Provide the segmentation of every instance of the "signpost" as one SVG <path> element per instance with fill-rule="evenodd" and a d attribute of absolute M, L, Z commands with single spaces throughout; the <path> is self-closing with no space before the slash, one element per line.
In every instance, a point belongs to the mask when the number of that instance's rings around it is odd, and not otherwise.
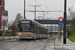
<path fill-rule="evenodd" d="M 5 18 L 3 21 L 3 39 L 5 39 Z"/>
<path fill-rule="evenodd" d="M 63 17 L 59 17 L 58 20 L 59 21 L 58 24 L 59 25 L 58 28 L 58 41 L 61 41 L 61 27 L 63 24 L 64 18 Z"/>

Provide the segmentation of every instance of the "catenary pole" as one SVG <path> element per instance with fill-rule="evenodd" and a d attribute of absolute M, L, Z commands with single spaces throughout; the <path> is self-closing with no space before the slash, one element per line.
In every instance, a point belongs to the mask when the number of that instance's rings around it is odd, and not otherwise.
<path fill-rule="evenodd" d="M 33 6 L 35 9 L 34 13 L 35 11 L 34 17 L 35 15 L 35 19 L 33 20 L 36 20 L 36 7 L 41 5 L 30 5 L 28 6 Z"/>
<path fill-rule="evenodd" d="M 25 15 L 26 15 L 25 12 L 25 8 L 26 8 L 25 4 L 26 0 L 24 0 L 24 20 L 26 18 Z"/>
<path fill-rule="evenodd" d="M 63 44 L 66 44 L 66 4 L 67 0 L 64 0 L 64 31 L 63 40 Z"/>
<path fill-rule="evenodd" d="M 35 7 L 35 21 L 36 19 L 36 5 Z"/>
<path fill-rule="evenodd" d="M 39 15 L 43 15 L 43 19 L 44 21 L 44 16 L 47 14 L 41 14 Z M 44 25 L 44 24 L 43 23 L 43 25 Z"/>

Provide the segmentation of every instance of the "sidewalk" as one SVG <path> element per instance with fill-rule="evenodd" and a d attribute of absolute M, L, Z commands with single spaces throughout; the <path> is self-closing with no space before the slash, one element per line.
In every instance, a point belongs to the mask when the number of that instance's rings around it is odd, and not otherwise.
<path fill-rule="evenodd" d="M 66 39 L 66 44 L 63 44 L 63 36 L 61 36 L 61 41 L 58 41 L 58 37 L 55 41 L 55 47 L 54 45 L 55 49 L 56 50 L 60 50 L 58 49 L 63 50 L 63 49 L 66 50 L 75 50 L 75 42 L 72 42 L 68 39 Z"/>
<path fill-rule="evenodd" d="M 19 38 L 19 36 L 5 36 L 5 39 L 12 39 Z M 3 36 L 0 36 L 0 39 L 3 39 Z"/>

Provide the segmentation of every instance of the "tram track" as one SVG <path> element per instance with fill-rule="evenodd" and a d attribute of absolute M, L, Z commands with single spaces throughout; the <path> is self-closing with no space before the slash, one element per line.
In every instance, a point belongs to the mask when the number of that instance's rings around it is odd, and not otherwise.
<path fill-rule="evenodd" d="M 48 39 L 42 50 L 46 50 L 46 45 L 47 45 L 49 41 Z"/>
<path fill-rule="evenodd" d="M 43 39 L 31 40 L 21 40 L 23 41 L 16 40 L 3 42 L 0 43 L 0 49 L 4 50 L 8 49 L 6 50 L 50 50 L 51 48 L 50 47 L 55 45 L 54 42 L 55 44 L 54 40 L 55 41 L 53 37 L 53 41 L 51 37 L 51 39 L 49 38 L 47 39 Z"/>
<path fill-rule="evenodd" d="M 26 48 L 24 49 L 27 50 L 32 46 L 32 45 L 36 43 L 36 41 L 30 45 Z"/>
<path fill-rule="evenodd" d="M 48 50 L 48 48 L 46 48 L 49 43 L 54 43 L 54 47 L 55 45 L 55 40 L 47 40 L 46 44 L 44 45 L 43 49 L 40 50 Z"/>

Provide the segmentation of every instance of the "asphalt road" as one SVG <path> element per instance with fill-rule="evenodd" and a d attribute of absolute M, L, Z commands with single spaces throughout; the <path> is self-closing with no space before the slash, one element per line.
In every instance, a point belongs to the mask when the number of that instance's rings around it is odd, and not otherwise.
<path fill-rule="evenodd" d="M 60 49 L 58 48 L 53 49 L 55 48 L 51 47 L 55 45 L 54 42 L 55 44 L 55 39 L 59 37 L 55 36 L 54 37 L 50 37 L 47 39 L 43 39 L 31 40 L 27 39 L 29 40 L 20 40 L 22 41 L 18 40 L 15 40 L 3 42 L 0 42 L 0 50 L 55 50 Z"/>

